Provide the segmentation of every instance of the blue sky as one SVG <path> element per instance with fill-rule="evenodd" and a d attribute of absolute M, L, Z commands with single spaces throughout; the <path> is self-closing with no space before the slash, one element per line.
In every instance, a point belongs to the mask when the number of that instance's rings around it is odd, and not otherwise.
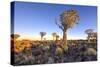
<path fill-rule="evenodd" d="M 86 34 L 83 32 L 87 29 L 91 29 L 90 28 L 94 30 L 95 31 L 97 31 L 97 8 L 94 6 L 84 6 L 74 5 L 70 5 L 54 4 L 47 4 L 39 3 L 23 2 L 15 2 L 15 7 L 14 22 L 15 23 L 14 28 L 15 33 L 19 33 L 22 37 L 22 35 L 26 35 L 31 37 L 32 36 L 34 37 L 39 36 L 39 32 L 43 31 L 46 32 L 47 32 L 47 39 L 49 35 L 50 37 L 53 31 L 54 32 L 55 32 L 61 36 L 62 36 L 62 30 L 58 28 L 58 27 L 55 23 L 55 18 L 59 17 L 60 14 L 65 10 L 71 9 L 72 8 L 76 10 L 77 10 L 79 17 L 80 17 L 79 24 L 75 25 L 73 28 L 69 29 L 68 29 L 67 33 L 68 35 L 68 39 L 76 39 L 74 38 L 78 39 L 76 38 L 82 39 L 86 38 Z"/>

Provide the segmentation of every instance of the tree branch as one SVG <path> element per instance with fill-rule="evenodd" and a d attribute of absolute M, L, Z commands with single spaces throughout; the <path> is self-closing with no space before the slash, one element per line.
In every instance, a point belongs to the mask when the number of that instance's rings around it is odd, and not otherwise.
<path fill-rule="evenodd" d="M 55 22 L 58 27 L 63 30 L 64 30 L 62 26 L 59 24 L 58 23 L 56 18 L 55 21 Z"/>

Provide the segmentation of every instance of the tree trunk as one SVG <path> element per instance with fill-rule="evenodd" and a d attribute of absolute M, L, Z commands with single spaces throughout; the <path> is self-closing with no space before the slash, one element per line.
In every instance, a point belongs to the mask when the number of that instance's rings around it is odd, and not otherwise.
<path fill-rule="evenodd" d="M 88 34 L 88 43 L 90 43 L 90 36 Z"/>
<path fill-rule="evenodd" d="M 90 42 L 88 37 L 88 44 Z"/>
<path fill-rule="evenodd" d="M 63 33 L 63 46 L 64 50 L 68 49 L 67 42 L 67 33 L 66 32 L 68 31 L 64 30 Z"/>
<path fill-rule="evenodd" d="M 54 35 L 53 37 L 53 42 L 54 40 Z"/>
<path fill-rule="evenodd" d="M 42 40 L 43 36 L 42 38 L 41 36 L 41 42 Z"/>
<path fill-rule="evenodd" d="M 57 38 L 56 36 L 56 40 L 57 42 Z"/>

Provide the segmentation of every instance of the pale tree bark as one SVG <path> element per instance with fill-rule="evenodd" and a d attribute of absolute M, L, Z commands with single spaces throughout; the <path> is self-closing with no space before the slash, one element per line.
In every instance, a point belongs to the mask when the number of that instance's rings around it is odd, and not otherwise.
<path fill-rule="evenodd" d="M 64 50 L 67 50 L 68 49 L 67 42 L 67 30 L 64 30 L 63 33 L 63 46 Z"/>
<path fill-rule="evenodd" d="M 41 42 L 43 38 L 41 35 Z"/>
<path fill-rule="evenodd" d="M 90 37 L 88 35 L 88 43 L 90 43 Z"/>
<path fill-rule="evenodd" d="M 54 40 L 54 35 L 53 37 L 53 42 Z"/>
<path fill-rule="evenodd" d="M 88 39 L 88 43 L 90 43 L 90 35 L 88 33 L 87 41 Z"/>

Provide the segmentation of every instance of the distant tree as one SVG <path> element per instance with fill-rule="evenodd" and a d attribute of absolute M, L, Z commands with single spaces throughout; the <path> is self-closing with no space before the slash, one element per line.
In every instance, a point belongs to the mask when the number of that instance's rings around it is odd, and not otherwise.
<path fill-rule="evenodd" d="M 43 39 L 46 40 L 46 38 Z"/>
<path fill-rule="evenodd" d="M 20 35 L 18 34 L 11 34 L 11 38 L 16 40 L 16 39 L 20 37 Z"/>
<path fill-rule="evenodd" d="M 84 31 L 86 32 L 85 33 L 88 35 L 87 40 L 88 38 L 88 43 L 90 43 L 90 39 L 92 32 L 93 34 L 93 29 L 88 29 Z"/>
<path fill-rule="evenodd" d="M 84 33 L 87 33 L 88 34 L 93 32 L 93 29 L 88 29 L 84 31 L 86 32 Z"/>
<path fill-rule="evenodd" d="M 54 40 L 57 34 L 54 32 L 53 34 L 52 32 L 53 40 Z"/>
<path fill-rule="evenodd" d="M 42 41 L 44 35 L 45 37 L 46 33 L 46 32 L 40 32 L 41 40 Z"/>
<path fill-rule="evenodd" d="M 20 37 L 20 35 L 18 34 L 11 34 L 11 51 L 12 53 L 17 52 L 19 52 L 18 48 L 17 50 L 15 45 L 16 43 L 16 39 Z"/>
<path fill-rule="evenodd" d="M 73 27 L 75 25 L 73 24 L 78 24 L 79 18 L 79 17 L 76 10 L 72 9 L 68 9 L 70 10 L 66 10 L 61 13 L 59 19 L 58 17 L 58 22 L 56 18 L 56 24 L 63 32 L 63 43 L 64 49 L 65 49 L 69 48 L 67 46 L 67 34 L 66 36 L 67 32 L 68 29 Z"/>

